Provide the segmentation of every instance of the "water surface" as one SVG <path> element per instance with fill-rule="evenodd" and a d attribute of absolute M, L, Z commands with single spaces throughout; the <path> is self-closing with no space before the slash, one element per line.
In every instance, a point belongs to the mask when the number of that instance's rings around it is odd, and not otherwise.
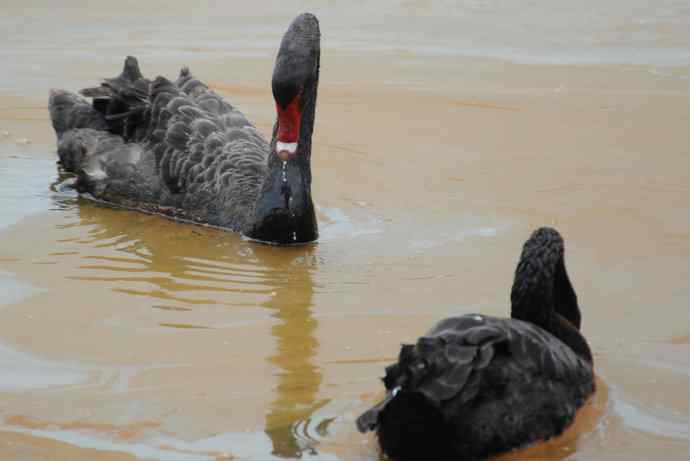
<path fill-rule="evenodd" d="M 507 315 L 510 284 L 521 245 L 535 226 L 554 225 L 566 236 L 568 266 L 583 309 L 584 329 L 594 352 L 600 388 L 568 432 L 553 442 L 503 456 L 507 459 L 648 460 L 662 452 L 667 460 L 690 458 L 690 310 L 686 307 L 690 294 L 690 177 L 687 130 L 690 119 L 690 9 L 685 2 L 500 2 L 392 1 L 346 3 L 299 1 L 244 5 L 172 2 L 95 5 L 75 1 L 56 9 L 45 2 L 6 2 L 0 22 L 4 71 L 0 78 L 0 458 L 30 460 L 180 460 L 269 459 L 378 460 L 374 442 L 354 430 L 353 419 L 378 396 L 383 368 L 397 353 L 401 342 L 414 340 L 441 317 L 467 312 Z M 286 24 L 303 9 L 319 15 L 322 31 L 322 70 L 313 153 L 314 190 L 322 236 L 317 244 L 281 249 L 246 241 L 237 235 L 95 204 L 63 189 L 46 107 L 50 87 L 77 89 L 118 73 L 125 55 L 138 55 L 144 74 L 174 76 L 183 64 L 242 109 L 267 134 L 274 118 L 269 82 L 275 50 Z"/>

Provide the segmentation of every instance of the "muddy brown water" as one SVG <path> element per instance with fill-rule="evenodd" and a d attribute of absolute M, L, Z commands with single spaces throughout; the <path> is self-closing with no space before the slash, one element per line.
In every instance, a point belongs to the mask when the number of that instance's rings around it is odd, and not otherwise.
<path fill-rule="evenodd" d="M 555 225 L 566 238 L 568 267 L 583 309 L 584 329 L 594 352 L 600 388 L 567 433 L 551 442 L 505 455 L 499 459 L 685 460 L 690 458 L 690 202 L 690 9 L 685 2 L 587 2 L 583 5 L 547 2 L 455 2 L 439 1 L 271 2 L 242 5 L 182 2 L 97 4 L 77 1 L 58 7 L 46 2 L 4 2 L 0 22 L 0 287 L 0 458 L 28 460 L 180 460 L 269 459 L 378 460 L 374 442 L 354 431 L 353 418 L 380 394 L 379 376 L 402 342 L 414 340 L 441 317 L 472 312 L 506 315 L 512 275 L 522 242 L 537 225 Z M 322 31 L 322 70 L 313 155 L 314 189 L 322 232 L 319 243 L 295 248 L 276 248 L 252 243 L 230 233 L 172 222 L 163 218 L 97 205 L 61 189 L 46 104 L 49 87 L 77 89 L 118 72 L 125 54 L 138 55 L 144 74 L 173 76 L 184 63 L 246 113 L 266 133 L 274 119 L 269 85 L 272 60 L 282 31 L 293 16 L 304 9 L 319 15 Z"/>

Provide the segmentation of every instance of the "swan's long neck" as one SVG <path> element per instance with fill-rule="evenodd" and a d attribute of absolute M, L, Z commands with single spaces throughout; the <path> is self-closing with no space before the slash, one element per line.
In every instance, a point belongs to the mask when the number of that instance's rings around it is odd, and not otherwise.
<path fill-rule="evenodd" d="M 252 220 L 246 235 L 253 238 L 279 244 L 302 243 L 316 240 L 318 232 L 311 192 L 311 142 L 314 124 L 319 72 L 320 46 L 320 35 L 317 18 L 305 12 L 292 22 L 281 41 L 272 78 L 272 88 L 276 106 L 277 117 L 273 132 L 265 177 L 258 193 Z"/>
<path fill-rule="evenodd" d="M 590 363 L 593 361 L 591 350 L 585 339 L 578 329 L 574 328 L 573 324 L 558 313 L 552 315 L 549 327 L 545 329 L 558 338 L 572 349 L 578 355 Z"/>
<path fill-rule="evenodd" d="M 530 322 L 548 331 L 560 339 L 586 360 L 592 361 L 591 352 L 584 338 L 579 331 L 581 317 L 575 292 L 568 277 L 564 260 L 564 242 L 556 230 L 548 228 L 540 228 L 532 234 L 524 246 L 520 260 L 517 266 L 511 294 L 511 317 L 517 319 Z"/>

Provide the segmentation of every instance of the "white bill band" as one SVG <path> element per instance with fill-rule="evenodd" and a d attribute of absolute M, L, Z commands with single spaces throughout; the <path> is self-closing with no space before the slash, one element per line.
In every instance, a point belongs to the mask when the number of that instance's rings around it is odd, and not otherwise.
<path fill-rule="evenodd" d="M 278 141 L 277 142 L 276 147 L 276 151 L 278 152 L 282 151 L 286 151 L 290 153 L 290 154 L 294 154 L 297 150 L 298 144 L 297 142 L 290 143 L 286 143 Z"/>

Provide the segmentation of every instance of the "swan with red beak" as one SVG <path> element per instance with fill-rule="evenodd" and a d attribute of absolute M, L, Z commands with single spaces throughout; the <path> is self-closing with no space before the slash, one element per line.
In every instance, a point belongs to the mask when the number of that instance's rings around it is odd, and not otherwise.
<path fill-rule="evenodd" d="M 184 68 L 175 82 L 161 76 L 153 80 L 143 77 L 135 57 L 128 57 L 121 75 L 103 81 L 99 86 L 82 90 L 82 95 L 93 98 L 92 102 L 64 90 L 52 90 L 49 101 L 50 113 L 58 140 L 58 152 L 63 167 L 78 176 L 75 186 L 78 190 L 102 201 L 240 232 L 247 237 L 272 244 L 287 245 L 311 242 L 318 238 L 318 229 L 311 193 L 311 141 L 314 124 L 320 61 L 320 29 L 315 16 L 305 12 L 294 19 L 283 36 L 277 56 L 271 82 L 277 114 L 270 142 L 263 137 L 243 114 Z"/>

